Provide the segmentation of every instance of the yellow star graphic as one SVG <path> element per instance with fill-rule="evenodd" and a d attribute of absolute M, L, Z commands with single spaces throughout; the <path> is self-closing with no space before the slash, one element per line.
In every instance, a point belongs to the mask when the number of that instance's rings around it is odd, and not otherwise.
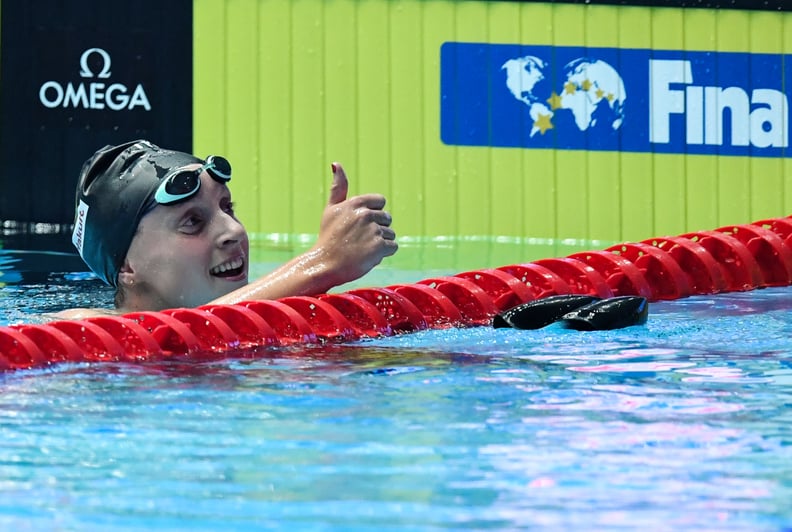
<path fill-rule="evenodd" d="M 538 129 L 542 135 L 548 130 L 554 127 L 551 121 L 551 115 L 538 114 L 537 118 L 534 123 L 533 126 Z"/>
<path fill-rule="evenodd" d="M 561 108 L 561 98 L 554 90 L 550 97 L 546 100 L 549 104 L 552 111 Z"/>
<path fill-rule="evenodd" d="M 596 92 L 596 97 L 598 100 L 603 98 L 605 95 L 604 91 L 603 90 L 598 88 Z"/>
<path fill-rule="evenodd" d="M 572 81 L 568 82 L 564 85 L 565 93 L 570 95 L 575 93 L 577 89 L 577 87 Z"/>
<path fill-rule="evenodd" d="M 588 91 L 592 86 L 593 85 L 591 81 L 587 79 L 586 79 L 582 82 L 581 86 L 584 91 Z"/>
<path fill-rule="evenodd" d="M 608 101 L 611 102 L 613 101 L 615 97 L 613 93 L 609 93 L 607 96 Z"/>

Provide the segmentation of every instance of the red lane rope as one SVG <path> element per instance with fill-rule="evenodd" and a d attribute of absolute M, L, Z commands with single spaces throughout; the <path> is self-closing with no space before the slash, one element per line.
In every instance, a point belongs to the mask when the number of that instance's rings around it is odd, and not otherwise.
<path fill-rule="evenodd" d="M 0 371 L 34 368 L 61 362 L 117 361 L 126 362 L 173 359 L 198 360 L 246 350 L 334 341 L 345 341 L 439 328 L 488 324 L 496 313 L 534 299 L 561 294 L 586 294 L 602 297 L 637 295 L 653 301 L 792 284 L 792 216 L 746 224 L 616 245 L 603 250 L 577 253 L 564 257 L 466 272 L 451 276 L 426 279 L 414 284 L 352 290 L 345 293 L 282 298 L 276 301 L 251 301 L 233 305 L 208 305 L 194 309 L 172 309 L 160 312 L 134 312 L 123 316 L 0 327 Z"/>

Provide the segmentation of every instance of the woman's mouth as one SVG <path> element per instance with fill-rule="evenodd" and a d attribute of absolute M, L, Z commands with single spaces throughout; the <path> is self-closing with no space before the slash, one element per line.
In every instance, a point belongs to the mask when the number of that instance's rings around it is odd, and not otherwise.
<path fill-rule="evenodd" d="M 210 269 L 210 275 L 223 278 L 234 278 L 244 274 L 244 270 L 245 262 L 243 257 L 237 257 L 215 266 Z"/>

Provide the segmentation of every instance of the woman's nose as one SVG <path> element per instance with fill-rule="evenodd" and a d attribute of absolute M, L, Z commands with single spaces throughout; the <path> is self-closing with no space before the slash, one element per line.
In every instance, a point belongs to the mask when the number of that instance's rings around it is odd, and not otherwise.
<path fill-rule="evenodd" d="M 234 216 L 229 213 L 223 212 L 221 216 L 219 217 L 222 224 L 222 228 L 218 240 L 220 245 L 224 246 L 240 242 L 246 236 L 246 231 L 244 227 Z"/>

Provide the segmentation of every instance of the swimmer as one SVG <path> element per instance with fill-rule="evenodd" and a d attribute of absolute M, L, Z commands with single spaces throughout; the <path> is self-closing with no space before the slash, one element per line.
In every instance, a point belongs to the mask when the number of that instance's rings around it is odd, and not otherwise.
<path fill-rule="evenodd" d="M 230 163 L 220 155 L 201 159 L 189 154 L 160 148 L 145 140 L 137 140 L 116 146 L 107 146 L 96 152 L 82 167 L 77 188 L 73 242 L 84 261 L 99 278 L 116 289 L 114 309 L 69 309 L 55 315 L 55 319 L 79 319 L 92 316 L 199 306 L 206 304 L 233 304 L 245 301 L 324 293 L 336 286 L 358 279 L 398 249 L 389 213 L 384 209 L 386 199 L 378 194 L 368 194 L 347 198 L 348 182 L 343 167 L 337 163 L 332 164 L 333 177 L 328 203 L 322 215 L 317 241 L 312 248 L 265 276 L 249 282 L 249 239 L 245 229 L 235 214 L 228 184 L 232 176 Z"/>

